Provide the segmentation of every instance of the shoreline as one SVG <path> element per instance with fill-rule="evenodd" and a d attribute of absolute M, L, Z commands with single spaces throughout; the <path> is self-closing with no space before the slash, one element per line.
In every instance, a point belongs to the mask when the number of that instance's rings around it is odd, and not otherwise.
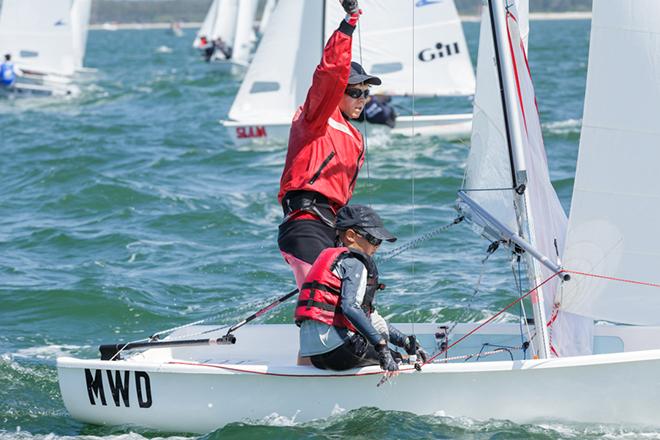
<path fill-rule="evenodd" d="M 168 30 L 172 24 L 168 22 L 157 22 L 155 23 L 100 23 L 89 25 L 89 30 L 135 30 L 158 29 Z M 557 20 L 590 20 L 592 15 L 591 12 L 534 12 L 530 14 L 530 21 Z M 480 21 L 480 15 L 460 15 L 461 20 L 467 22 L 476 22 Z M 197 28 L 201 27 L 202 22 L 181 22 L 181 28 Z"/>

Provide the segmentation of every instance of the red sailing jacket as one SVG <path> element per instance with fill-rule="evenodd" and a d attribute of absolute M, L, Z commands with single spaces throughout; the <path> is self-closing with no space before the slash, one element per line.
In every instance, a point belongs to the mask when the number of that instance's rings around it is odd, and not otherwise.
<path fill-rule="evenodd" d="M 317 67 L 304 104 L 295 114 L 290 132 L 286 161 L 281 179 L 278 197 L 280 203 L 287 192 L 294 190 L 315 191 L 327 197 L 336 210 L 347 204 L 351 197 L 359 171 L 364 160 L 364 149 L 361 133 L 346 120 L 338 108 L 347 85 L 350 70 L 353 26 L 343 20 L 339 28 L 330 38 L 325 48 L 321 62 Z"/>
<path fill-rule="evenodd" d="M 352 255 L 364 263 L 368 274 L 367 288 L 362 304 L 362 309 L 368 317 L 373 310 L 373 302 L 377 290 L 383 287 L 378 283 L 378 272 L 371 258 L 361 252 L 344 247 L 336 247 L 323 250 L 309 271 L 301 288 L 295 312 L 295 321 L 298 325 L 303 321 L 309 319 L 316 320 L 336 327 L 347 328 L 355 333 L 355 327 L 341 312 L 341 293 L 342 281 L 334 272 L 337 263 L 343 256 Z"/>

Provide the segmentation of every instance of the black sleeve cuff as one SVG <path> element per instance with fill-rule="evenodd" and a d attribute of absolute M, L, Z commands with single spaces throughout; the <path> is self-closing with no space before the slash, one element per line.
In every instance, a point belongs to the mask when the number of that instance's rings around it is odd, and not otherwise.
<path fill-rule="evenodd" d="M 346 21 L 347 20 L 342 20 L 338 29 L 341 32 L 348 36 L 352 36 L 355 29 L 355 26 L 353 26 Z"/>

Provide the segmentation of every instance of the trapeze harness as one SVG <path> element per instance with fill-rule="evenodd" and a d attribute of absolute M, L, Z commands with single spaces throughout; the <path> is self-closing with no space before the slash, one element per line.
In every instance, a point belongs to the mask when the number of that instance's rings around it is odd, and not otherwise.
<path fill-rule="evenodd" d="M 366 315 L 370 316 L 373 310 L 373 303 L 376 292 L 386 287 L 378 282 L 378 273 L 376 265 L 371 257 L 359 251 L 345 247 L 337 247 L 323 250 L 309 272 L 306 279 L 301 288 L 295 312 L 295 321 L 298 326 L 305 320 L 311 319 L 333 326 L 343 328 L 356 332 L 355 326 L 341 312 L 341 279 L 333 272 L 340 261 L 348 257 L 354 257 L 361 261 L 367 269 L 367 288 L 361 306 Z"/>

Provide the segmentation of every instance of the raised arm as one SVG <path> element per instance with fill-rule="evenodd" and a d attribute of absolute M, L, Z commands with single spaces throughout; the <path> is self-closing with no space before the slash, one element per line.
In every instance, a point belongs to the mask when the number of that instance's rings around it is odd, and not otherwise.
<path fill-rule="evenodd" d="M 325 46 L 322 58 L 314 73 L 313 80 L 305 101 L 302 114 L 305 120 L 309 125 L 310 134 L 322 134 L 326 127 L 328 119 L 336 109 L 341 101 L 349 77 L 352 52 L 352 36 L 360 13 L 347 16 L 341 23 L 339 27 L 332 35 Z"/>

